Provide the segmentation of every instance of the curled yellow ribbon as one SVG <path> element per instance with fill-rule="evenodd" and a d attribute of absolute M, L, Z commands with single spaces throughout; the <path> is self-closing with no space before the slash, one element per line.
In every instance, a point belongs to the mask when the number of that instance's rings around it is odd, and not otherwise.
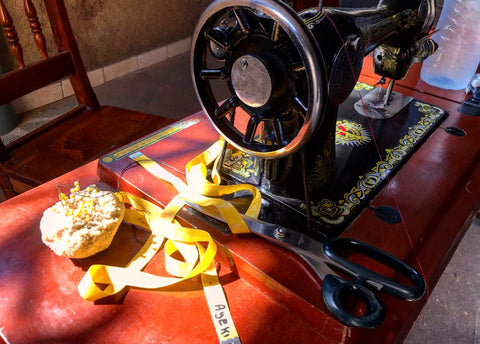
<path fill-rule="evenodd" d="M 186 202 L 193 202 L 206 209 L 214 208 L 225 220 L 233 233 L 247 233 L 249 230 L 237 209 L 230 203 L 219 197 L 242 191 L 248 191 L 252 197 L 245 214 L 251 217 L 258 217 L 261 205 L 261 196 L 259 190 L 249 184 L 235 185 L 220 185 L 220 178 L 217 169 L 218 158 L 225 143 L 221 138 L 207 150 L 190 161 L 186 166 L 186 183 L 170 173 L 142 153 L 138 152 L 130 156 L 150 173 L 175 187 L 179 194 L 163 209 L 148 201 L 125 192 L 117 192 L 118 197 L 129 206 L 125 213 L 124 221 L 151 231 L 151 235 L 139 251 L 125 267 L 119 267 L 103 265 L 92 265 L 79 283 L 78 288 L 81 296 L 87 300 L 94 301 L 113 295 L 129 287 L 153 290 L 169 289 L 192 277 L 200 275 L 209 307 L 218 337 L 220 342 L 231 340 L 240 343 L 223 291 L 219 282 L 214 263 L 217 247 L 209 232 L 182 226 L 174 219 Z M 174 277 L 161 277 L 141 271 L 159 250 L 164 246 L 166 270 Z M 212 182 L 207 179 L 207 167 L 213 163 Z M 177 251 L 182 256 L 183 260 L 175 258 Z M 222 319 L 218 318 L 221 313 Z"/>

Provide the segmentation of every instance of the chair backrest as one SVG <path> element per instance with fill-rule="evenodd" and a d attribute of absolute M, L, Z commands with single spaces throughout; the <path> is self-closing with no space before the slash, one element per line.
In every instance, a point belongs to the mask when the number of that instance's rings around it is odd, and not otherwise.
<path fill-rule="evenodd" d="M 47 15 L 53 34 L 57 50 L 53 55 L 49 56 L 47 52 L 45 40 L 40 23 L 37 16 L 37 11 L 31 0 L 23 0 L 26 18 L 29 22 L 33 38 L 43 59 L 29 65 L 25 65 L 23 57 L 23 50 L 12 18 L 3 1 L 0 0 L 0 20 L 10 51 L 18 65 L 18 69 L 0 75 L 0 106 L 59 80 L 69 77 L 73 89 L 80 106 L 95 109 L 100 106 L 89 81 L 76 43 L 63 0 L 44 0 Z M 7 149 L 0 140 L 0 162 L 8 158 Z"/>

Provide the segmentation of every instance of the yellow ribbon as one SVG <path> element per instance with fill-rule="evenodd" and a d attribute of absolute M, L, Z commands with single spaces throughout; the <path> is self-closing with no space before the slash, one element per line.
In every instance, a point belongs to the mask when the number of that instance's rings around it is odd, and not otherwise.
<path fill-rule="evenodd" d="M 120 192 L 118 196 L 123 197 L 126 202 L 130 201 L 138 206 L 145 206 L 134 211 L 127 208 L 124 221 L 128 222 L 146 229 L 151 230 L 152 234 L 130 262 L 124 267 L 117 267 L 102 265 L 92 265 L 79 283 L 78 289 L 82 297 L 88 300 L 93 301 L 116 294 L 126 287 L 132 287 L 157 290 L 177 284 L 185 280 L 198 275 L 209 268 L 213 261 L 217 250 L 215 243 L 208 232 L 181 226 L 163 218 L 164 214 L 160 208 L 145 200 L 127 193 Z M 151 259 L 160 249 L 165 241 L 166 265 L 166 270 L 171 274 L 180 278 L 157 276 L 141 271 Z M 165 208 L 175 208 L 179 210 L 184 206 L 177 198 Z M 180 251 L 186 262 L 175 260 L 172 256 L 176 251 Z M 197 253 L 198 247 L 202 246 L 202 243 L 207 243 L 207 248 L 200 249 L 201 255 Z"/>
<path fill-rule="evenodd" d="M 180 193 L 163 209 L 148 201 L 125 192 L 117 192 L 118 198 L 131 206 L 126 209 L 124 221 L 151 231 L 151 235 L 133 259 L 124 267 L 101 265 L 92 265 L 79 283 L 78 290 L 83 298 L 93 301 L 116 294 L 128 287 L 155 290 L 169 289 L 190 278 L 200 275 L 207 300 L 219 341 L 233 340 L 240 344 L 237 331 L 234 325 L 223 290 L 219 282 L 214 263 L 217 247 L 209 232 L 182 226 L 174 219 L 186 202 L 193 202 L 210 211 L 214 210 L 224 218 L 233 233 L 244 233 L 250 232 L 237 209 L 230 203 L 219 197 L 247 190 L 252 196 L 245 215 L 257 218 L 261 205 L 261 196 L 259 190 L 249 184 L 237 185 L 220 185 L 221 180 L 217 168 L 218 158 L 225 143 L 220 139 L 208 149 L 190 161 L 186 166 L 186 184 L 140 152 L 134 154 L 130 157 L 155 176 L 173 185 Z M 158 276 L 141 271 L 161 248 L 164 245 L 166 271 L 175 277 L 166 277 Z M 207 166 L 213 165 L 212 182 L 207 179 Z M 181 254 L 183 260 L 173 258 L 177 252 Z"/>

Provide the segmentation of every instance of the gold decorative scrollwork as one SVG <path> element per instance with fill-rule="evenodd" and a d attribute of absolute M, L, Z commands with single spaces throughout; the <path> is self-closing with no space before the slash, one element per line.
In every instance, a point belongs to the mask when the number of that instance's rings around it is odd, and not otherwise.
<path fill-rule="evenodd" d="M 307 178 L 308 186 L 309 190 L 311 191 L 322 188 L 324 186 L 332 179 L 333 175 L 333 167 L 331 163 L 335 149 L 334 146 L 335 146 L 333 138 L 330 132 L 329 136 L 325 142 L 322 151 L 317 155 L 314 166 L 311 173 Z"/>
<path fill-rule="evenodd" d="M 173 124 L 138 141 L 132 143 L 121 149 L 108 154 L 100 159 L 105 163 L 110 163 L 114 161 L 118 160 L 130 154 L 146 147 L 154 143 L 162 140 L 180 131 L 190 127 L 200 122 L 200 118 L 196 118 L 186 119 Z"/>
<path fill-rule="evenodd" d="M 359 177 L 357 183 L 345 194 L 342 199 L 337 202 L 325 199 L 323 199 L 316 204 L 312 204 L 312 214 L 328 224 L 337 225 L 343 223 L 345 219 L 352 211 L 370 193 L 381 183 L 398 163 L 411 151 L 415 144 L 421 140 L 428 131 L 444 113 L 444 110 L 438 107 L 416 101 L 414 105 L 420 113 L 425 115 L 413 126 L 408 128 L 407 134 L 399 140 L 399 144 L 393 148 L 386 150 L 386 155 L 384 159 L 377 162 L 373 168 L 364 175 Z"/>
<path fill-rule="evenodd" d="M 237 150 L 227 149 L 222 166 L 224 170 L 230 171 L 232 173 L 240 176 L 244 178 L 249 178 L 253 176 L 258 176 L 259 172 L 259 165 L 258 160 L 254 158 L 252 159 L 249 154 L 242 152 Z"/>

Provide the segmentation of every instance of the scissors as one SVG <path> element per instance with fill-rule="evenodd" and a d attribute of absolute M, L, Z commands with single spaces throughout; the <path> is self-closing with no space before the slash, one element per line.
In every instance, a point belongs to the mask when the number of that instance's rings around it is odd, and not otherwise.
<path fill-rule="evenodd" d="M 279 245 L 295 253 L 304 259 L 313 269 L 322 281 L 322 297 L 327 308 L 335 318 L 347 325 L 362 328 L 374 328 L 383 322 L 386 313 L 384 305 L 374 292 L 384 292 L 402 300 L 417 300 L 423 296 L 426 286 L 422 275 L 406 263 L 387 252 L 361 241 L 351 238 L 338 238 L 328 239 L 320 242 L 298 231 L 243 215 L 244 220 L 251 232 L 256 234 L 275 244 Z M 404 276 L 410 281 L 411 285 L 402 284 L 345 258 L 340 253 L 343 249 L 374 260 L 390 268 Z M 357 298 L 364 304 L 366 309 L 364 315 L 357 315 L 347 310 L 342 304 L 342 300 L 345 295 L 350 295 Z M 188 206 L 196 211 L 220 221 L 225 222 L 222 218 L 213 212 L 201 207 L 194 203 L 187 202 Z M 338 271 L 349 279 L 344 278 L 334 271 Z"/>

